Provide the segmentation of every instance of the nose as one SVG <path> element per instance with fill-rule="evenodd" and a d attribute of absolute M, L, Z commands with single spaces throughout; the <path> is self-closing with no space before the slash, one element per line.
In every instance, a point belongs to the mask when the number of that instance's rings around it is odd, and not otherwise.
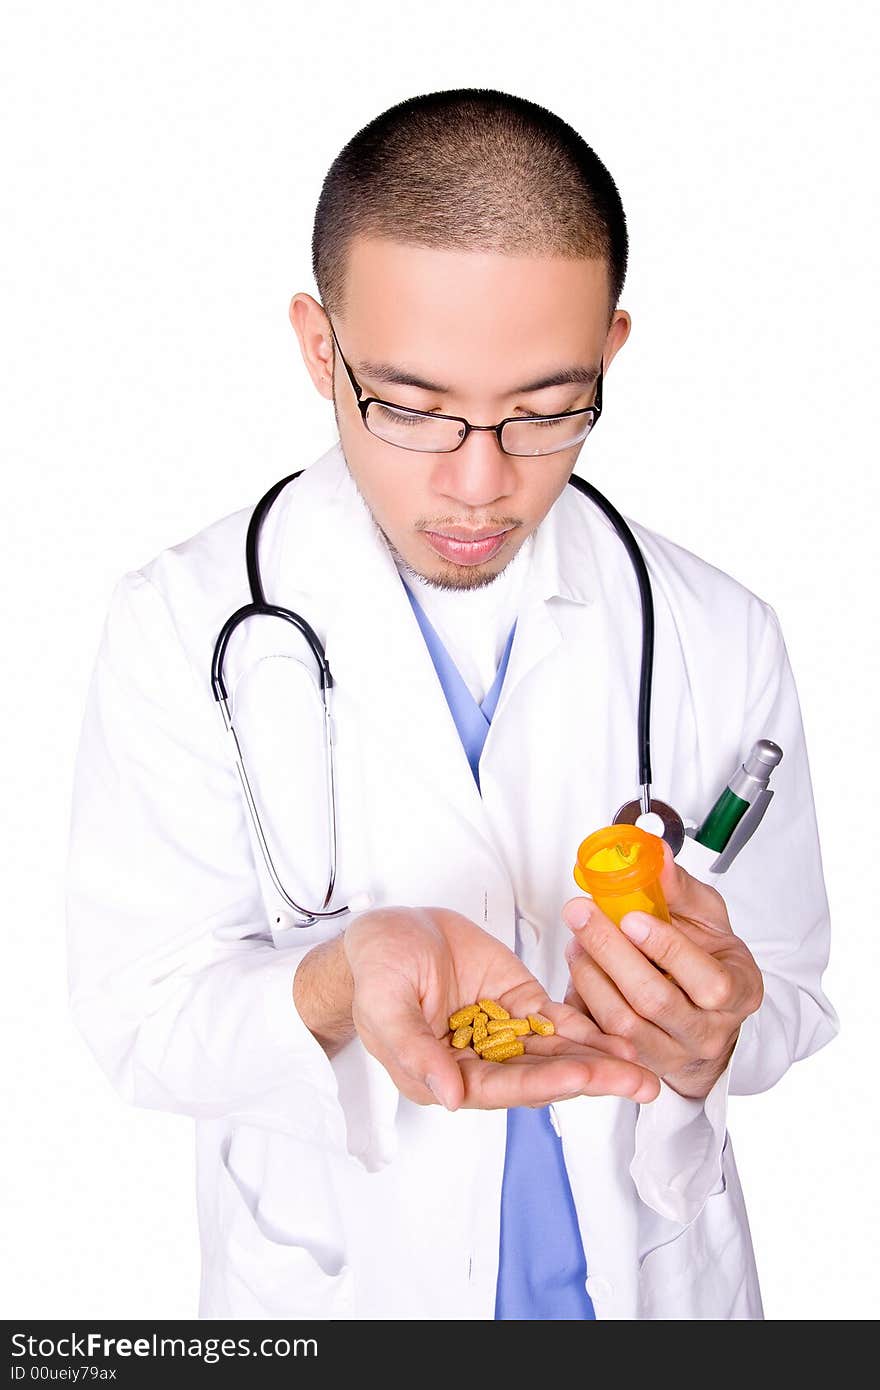
<path fill-rule="evenodd" d="M 435 491 L 461 504 L 475 509 L 486 506 L 512 494 L 517 487 L 516 460 L 502 450 L 497 435 L 491 430 L 472 430 L 463 445 L 451 453 L 436 456 L 432 479 Z"/>

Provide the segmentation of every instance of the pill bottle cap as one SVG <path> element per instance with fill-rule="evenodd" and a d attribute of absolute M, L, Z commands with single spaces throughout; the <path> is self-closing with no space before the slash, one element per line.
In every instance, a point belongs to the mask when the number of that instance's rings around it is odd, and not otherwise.
<path fill-rule="evenodd" d="M 580 888 L 594 896 L 628 894 L 658 880 L 664 863 L 663 841 L 658 837 L 634 825 L 621 823 L 599 829 L 582 841 L 578 849 L 574 878 Z"/>

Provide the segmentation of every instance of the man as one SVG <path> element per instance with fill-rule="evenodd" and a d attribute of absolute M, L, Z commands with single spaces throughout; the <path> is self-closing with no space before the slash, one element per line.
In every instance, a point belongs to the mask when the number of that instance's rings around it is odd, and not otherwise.
<path fill-rule="evenodd" d="M 330 168 L 315 217 L 314 268 L 321 299 L 295 294 L 289 313 L 312 382 L 335 409 L 340 441 L 279 492 L 258 537 L 266 599 L 300 613 L 323 642 L 332 676 L 339 866 L 330 907 L 351 910 L 302 925 L 264 862 L 211 693 L 211 653 L 226 616 L 247 601 L 244 555 L 251 505 L 121 579 L 112 599 L 82 732 L 72 824 L 69 909 L 72 1001 L 77 1024 L 124 1097 L 196 1118 L 203 1317 L 559 1319 L 762 1317 L 747 1219 L 726 1129 L 727 1093 L 763 1090 L 834 1035 L 837 1020 L 820 987 L 828 950 L 828 917 L 802 724 L 788 658 L 773 608 L 709 564 L 633 523 L 653 583 L 657 641 L 652 727 L 655 792 L 696 825 L 757 737 L 783 746 L 773 808 L 718 888 L 690 841 L 691 874 L 666 851 L 662 882 L 673 921 L 633 913 L 617 928 L 571 886 L 576 845 L 633 796 L 640 611 L 631 563 L 606 517 L 567 483 L 600 407 L 599 390 L 631 327 L 618 302 L 628 258 L 625 218 L 612 177 L 575 132 L 547 110 L 501 92 L 462 90 L 415 98 L 386 112 L 357 134 Z M 225 677 L 250 780 L 280 884 L 298 905 L 324 903 L 329 849 L 317 667 L 290 624 L 260 616 L 235 630 Z M 502 1065 L 452 1051 L 446 1033 L 449 1013 L 489 994 L 515 1015 L 543 1011 L 557 1029 Z"/>

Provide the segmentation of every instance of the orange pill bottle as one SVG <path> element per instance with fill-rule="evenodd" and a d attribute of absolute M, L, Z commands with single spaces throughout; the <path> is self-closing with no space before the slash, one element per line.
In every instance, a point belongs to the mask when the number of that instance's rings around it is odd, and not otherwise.
<path fill-rule="evenodd" d="M 604 913 L 619 926 L 622 916 L 631 911 L 643 911 L 669 922 L 671 918 L 659 880 L 664 860 L 663 844 L 660 838 L 632 824 L 619 824 L 599 829 L 584 840 L 578 848 L 574 877 L 578 886 L 590 895 Z"/>

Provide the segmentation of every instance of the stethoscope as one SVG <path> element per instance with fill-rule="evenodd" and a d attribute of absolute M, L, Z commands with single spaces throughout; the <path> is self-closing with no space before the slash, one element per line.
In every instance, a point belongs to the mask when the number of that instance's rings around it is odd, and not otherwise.
<path fill-rule="evenodd" d="M 253 827 L 272 882 L 287 906 L 305 919 L 291 924 L 305 928 L 322 919 L 333 919 L 371 904 L 368 895 L 360 894 L 344 907 L 327 909 L 335 886 L 337 867 L 337 822 L 330 701 L 333 679 L 321 641 L 308 622 L 292 610 L 266 602 L 258 559 L 259 538 L 266 515 L 283 488 L 305 470 L 300 470 L 276 482 L 254 508 L 246 538 L 246 565 L 252 600 L 227 618 L 217 639 L 212 660 L 211 683 L 227 731 L 232 740 L 234 758 Z M 322 702 L 326 782 L 330 838 L 330 876 L 324 902 L 318 911 L 304 908 L 286 891 L 275 867 L 261 821 L 230 711 L 227 691 L 223 677 L 223 662 L 232 633 L 247 619 L 259 616 L 277 617 L 296 627 L 309 644 L 318 666 Z M 647 567 L 631 529 L 610 502 L 590 484 L 573 475 L 567 481 L 597 505 L 608 518 L 624 544 L 636 574 L 642 610 L 642 642 L 638 710 L 638 757 L 640 797 L 622 805 L 611 822 L 635 824 L 667 840 L 675 856 L 681 851 L 685 835 L 683 820 L 669 804 L 651 797 L 650 726 L 654 641 L 654 604 Z"/>

